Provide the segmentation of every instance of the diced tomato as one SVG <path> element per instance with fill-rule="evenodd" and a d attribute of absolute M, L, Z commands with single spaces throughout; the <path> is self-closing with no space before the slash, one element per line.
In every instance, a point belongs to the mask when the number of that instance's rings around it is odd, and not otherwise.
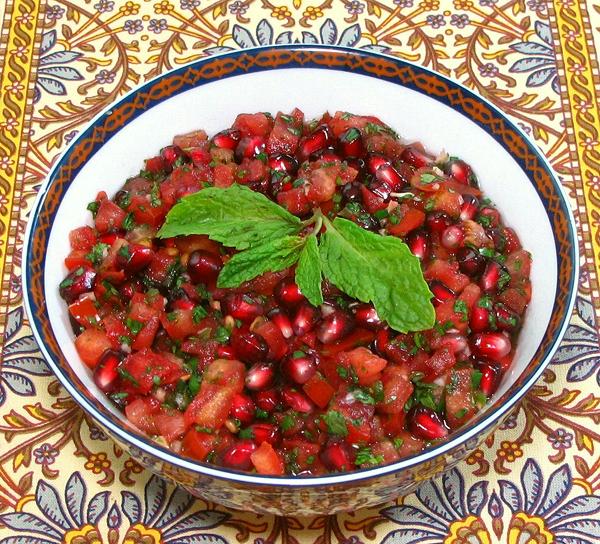
<path fill-rule="evenodd" d="M 334 394 L 335 390 L 330 384 L 325 377 L 319 373 L 315 373 L 303 386 L 303 389 L 307 396 L 318 406 L 322 409 L 326 408 Z"/>
<path fill-rule="evenodd" d="M 198 167 L 190 168 L 176 168 L 171 174 L 168 179 L 160 184 L 160 197 L 163 203 L 169 208 L 175 204 L 179 199 L 187 195 L 198 192 L 202 187 L 202 183 L 212 181 L 212 172 L 210 168 L 206 167 Z"/>
<path fill-rule="evenodd" d="M 182 253 L 191 253 L 197 250 L 204 250 L 219 255 L 221 245 L 212 240 L 211 241 L 207 235 L 189 235 L 187 236 L 179 236 L 174 239 L 175 246 Z"/>
<path fill-rule="evenodd" d="M 232 185 L 236 182 L 237 176 L 236 176 L 238 168 L 235 163 L 228 163 L 226 164 L 219 164 L 214 167 L 214 181 L 215 187 L 224 188 L 228 187 Z"/>
<path fill-rule="evenodd" d="M 266 138 L 272 130 L 273 124 L 273 119 L 263 113 L 258 113 L 254 114 L 239 114 L 234 121 L 233 128 L 238 129 L 243 136 L 261 136 Z"/>
<path fill-rule="evenodd" d="M 401 458 L 407 457 L 421 452 L 425 446 L 425 442 L 420 439 L 415 437 L 409 433 L 405 431 L 403 431 L 396 436 L 396 440 L 399 444 L 397 448 L 398 453 Z"/>
<path fill-rule="evenodd" d="M 502 235 L 505 240 L 505 251 L 509 253 L 509 254 L 518 250 L 522 248 L 520 240 L 514 229 L 505 226 L 502 230 Z"/>
<path fill-rule="evenodd" d="M 390 440 L 383 440 L 374 444 L 371 449 L 373 455 L 382 457 L 383 459 L 381 464 L 386 464 L 394 462 L 400 459 L 400 455 Z"/>
<path fill-rule="evenodd" d="M 75 339 L 75 347 L 82 361 L 92 368 L 96 365 L 106 350 L 112 347 L 111 341 L 107 336 L 104 331 L 93 328 L 87 328 Z"/>
<path fill-rule="evenodd" d="M 158 199 L 155 201 L 148 197 L 136 195 L 131 197 L 131 201 L 126 211 L 133 213 L 134 220 L 138 225 L 145 224 L 153 228 L 155 228 L 162 224 L 168 210 L 166 206 Z"/>
<path fill-rule="evenodd" d="M 72 230 L 69 234 L 69 239 L 70 245 L 73 250 L 84 250 L 88 251 L 92 249 L 96 242 L 96 237 L 92 228 L 88 226 L 84 226 Z"/>
<path fill-rule="evenodd" d="M 123 337 L 131 337 L 131 332 L 125 325 L 122 318 L 120 318 L 116 313 L 111 313 L 102 318 L 102 324 L 107 335 L 111 342 L 113 348 L 118 349 L 123 342 Z"/>
<path fill-rule="evenodd" d="M 265 475 L 283 475 L 285 472 L 284 462 L 278 453 L 274 450 L 272 445 L 265 441 L 260 445 L 258 449 L 251 454 L 250 458 L 257 472 L 257 473 Z"/>
<path fill-rule="evenodd" d="M 267 175 L 267 167 L 265 163 L 258 159 L 252 159 L 244 158 L 236 173 L 236 182 L 241 183 L 251 183 L 265 179 Z"/>
<path fill-rule="evenodd" d="M 411 395 L 414 388 L 412 383 L 409 378 L 409 372 L 407 367 L 402 366 L 390 365 L 385 368 L 382 373 L 383 395 L 383 401 L 377 404 L 378 411 L 388 414 L 397 414 L 403 412 L 404 406 Z"/>
<path fill-rule="evenodd" d="M 162 408 L 158 414 L 154 417 L 154 423 L 158 434 L 166 439 L 169 443 L 183 435 L 187 428 L 184 414 L 176 410 Z"/>
<path fill-rule="evenodd" d="M 70 272 L 80 267 L 85 266 L 90 266 L 90 262 L 87 258 L 88 250 L 72 250 L 69 254 L 64 261 L 65 266 Z"/>
<path fill-rule="evenodd" d="M 344 132 L 350 128 L 356 128 L 360 130 L 364 129 L 368 124 L 372 124 L 385 127 L 386 125 L 378 118 L 374 116 L 362 116 L 350 114 L 346 112 L 337 111 L 332 119 L 330 119 L 329 124 L 335 137 L 339 138 Z"/>
<path fill-rule="evenodd" d="M 208 139 L 207 133 L 205 131 L 200 129 L 201 130 L 196 130 L 180 135 L 176 135 L 173 139 L 173 145 L 177 146 L 185 150 L 188 148 L 197 147 L 203 145 Z"/>
<path fill-rule="evenodd" d="M 531 255 L 527 250 L 520 249 L 509 254 L 506 260 L 505 265 L 512 278 L 511 283 L 516 280 L 520 280 L 522 278 L 529 278 L 531 269 Z"/>
<path fill-rule="evenodd" d="M 145 170 L 151 173 L 159 173 L 165 170 L 166 166 L 165 160 L 159 155 L 146 160 L 145 163 Z"/>
<path fill-rule="evenodd" d="M 307 198 L 303 187 L 299 187 L 277 193 L 277 202 L 291 213 L 295 215 L 300 216 L 307 214 L 311 210 L 311 206 Z"/>
<path fill-rule="evenodd" d="M 86 328 L 97 326 L 100 319 L 98 315 L 98 310 L 96 307 L 94 299 L 89 296 L 83 296 L 69 306 L 69 312 L 74 319 L 80 324 Z"/>
<path fill-rule="evenodd" d="M 453 370 L 451 374 L 450 382 L 446 388 L 445 404 L 446 410 L 446 417 L 451 429 L 457 428 L 473 417 L 475 411 L 472 399 L 472 382 L 471 377 L 472 371 L 466 367 L 462 369 Z"/>
<path fill-rule="evenodd" d="M 420 361 L 416 364 L 411 365 L 411 370 L 415 372 L 421 372 L 425 375 L 424 380 L 429 382 L 449 371 L 456 363 L 456 359 L 453 353 L 446 347 L 442 347 L 435 351 L 428 359 Z"/>
<path fill-rule="evenodd" d="M 136 336 L 132 344 L 132 348 L 135 350 L 143 350 L 151 347 L 153 343 L 160 326 L 160 320 L 158 316 L 155 316 L 150 318 L 144 323 L 142 328 Z"/>
<path fill-rule="evenodd" d="M 524 312 L 531 298 L 531 285 L 529 280 L 525 280 L 517 287 L 510 287 L 498 295 L 498 300 L 516 312 L 521 316 Z"/>
<path fill-rule="evenodd" d="M 260 325 L 254 331 L 265 339 L 269 347 L 269 358 L 273 360 L 279 360 L 289 351 L 289 346 L 279 327 L 270 321 L 266 321 Z"/>
<path fill-rule="evenodd" d="M 400 219 L 397 224 L 388 223 L 386 229 L 388 233 L 396 236 L 403 237 L 413 230 L 422 226 L 425 221 L 425 214 L 423 211 L 413 208 L 409 208 L 406 206 Z"/>
<path fill-rule="evenodd" d="M 432 210 L 435 211 L 447 213 L 450 217 L 456 218 L 460 215 L 462 200 L 461 196 L 458 192 L 442 189 L 437 191 L 432 198 Z"/>
<path fill-rule="evenodd" d="M 163 313 L 160 317 L 160 321 L 163 327 L 171 338 L 175 340 L 182 340 L 188 336 L 195 334 L 199 329 L 193 318 L 193 310 L 177 309 L 167 314 Z"/>
<path fill-rule="evenodd" d="M 106 199 L 100 203 L 95 220 L 95 225 L 98 232 L 103 233 L 116 230 L 121 229 L 127 213 L 116 204 L 110 200 Z"/>
<path fill-rule="evenodd" d="M 458 264 L 459 263 L 446 261 L 439 259 L 435 259 L 426 268 L 424 272 L 424 276 L 427 281 L 437 280 L 441 282 L 457 294 L 461 292 L 470 282 L 469 277 L 459 271 Z"/>
<path fill-rule="evenodd" d="M 284 439 L 282 442 L 282 449 L 287 452 L 293 453 L 295 462 L 298 466 L 300 470 L 310 470 L 314 472 L 314 465 L 317 460 L 320 449 L 320 445 L 296 438 L 294 439 Z"/>
<path fill-rule="evenodd" d="M 158 353 L 154 352 L 149 349 L 143 349 L 129 355 L 121 364 L 123 378 L 126 383 L 126 389 L 143 394 L 149 393 L 155 385 L 167 385 L 175 382 L 184 375 L 181 360 L 170 354 Z"/>
<path fill-rule="evenodd" d="M 358 328 L 348 335 L 342 340 L 336 343 L 326 345 L 322 346 L 321 351 L 322 355 L 331 356 L 344 351 L 349 351 L 356 347 L 365 346 L 371 343 L 375 337 L 375 332 L 366 329 Z"/>
<path fill-rule="evenodd" d="M 381 414 L 381 423 L 384 431 L 387 436 L 392 437 L 397 435 L 404 430 L 405 420 L 405 416 L 406 414 L 403 409 L 401 412 L 390 414 Z"/>
<path fill-rule="evenodd" d="M 155 435 L 159 433 L 155 422 L 155 416 L 160 412 L 160 403 L 155 398 L 151 397 L 149 398 L 138 398 L 127 404 L 125 408 L 125 413 L 128 420 L 140 430 L 150 435 Z"/>
<path fill-rule="evenodd" d="M 280 112 L 276 116 L 273 128 L 266 145 L 266 154 L 273 155 L 283 154 L 292 155 L 296 152 L 303 128 L 304 114 L 299 109 L 295 108 L 290 115 L 285 115 Z"/>
<path fill-rule="evenodd" d="M 161 249 L 155 252 L 153 259 L 146 270 L 146 274 L 148 278 L 155 282 L 160 283 L 164 282 L 167 278 L 171 267 L 175 265 L 176 259 L 165 249 Z"/>
<path fill-rule="evenodd" d="M 218 438 L 218 437 L 215 433 L 199 432 L 194 428 L 190 428 L 185 435 L 183 439 L 183 448 L 182 453 L 200 461 L 204 461 L 211 451 L 213 451 Z"/>
<path fill-rule="evenodd" d="M 363 347 L 359 347 L 347 352 L 338 353 L 337 357 L 338 363 L 344 365 L 349 363 L 352 367 L 360 385 L 370 385 L 379 379 L 381 371 L 387 366 L 387 360 L 377 356 L 368 349 Z"/>

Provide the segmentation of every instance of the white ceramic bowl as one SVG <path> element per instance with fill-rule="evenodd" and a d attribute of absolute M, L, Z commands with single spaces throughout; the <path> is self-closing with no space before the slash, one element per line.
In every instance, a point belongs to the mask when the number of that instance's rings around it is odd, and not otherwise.
<path fill-rule="evenodd" d="M 25 289 L 34 331 L 48 361 L 72 396 L 111 434 L 148 467 L 185 485 L 195 493 L 237 507 L 251 507 L 242 501 L 246 490 L 263 498 L 251 501 L 255 509 L 287 513 L 323 513 L 381 502 L 415 487 L 422 466 L 446 468 L 475 448 L 532 385 L 551 358 L 564 331 L 572 307 L 577 266 L 573 220 L 564 197 L 548 165 L 525 135 L 489 104 L 458 85 L 421 68 L 375 54 L 334 49 L 295 47 L 291 49 L 274 48 L 234 53 L 194 64 L 163 76 L 134 91 L 94 120 L 88 129 L 75 139 L 53 170 L 41 190 L 27 235 Z M 113 195 L 127 178 L 139 172 L 144 160 L 171 142 L 173 136 L 203 127 L 210 135 L 230 125 L 238 112 L 289 111 L 298 106 L 310 118 L 338 110 L 378 116 L 409 142 L 418 140 L 434 152 L 448 151 L 472 164 L 484 192 L 497 205 L 506 223 L 517 231 L 524 247 L 534 255 L 531 276 L 533 292 L 513 364 L 488 408 L 444 444 L 393 465 L 347 474 L 308 479 L 270 478 L 219 469 L 185 459 L 143 438 L 94 385 L 89 370 L 77 357 L 67 310 L 56 288 L 67 272 L 62 261 L 69 251 L 68 233 L 91 218 L 85 207 L 101 189 Z M 206 479 L 227 483 L 237 493 L 222 495 L 219 486 L 207 485 Z M 336 490 L 340 499 L 322 501 L 322 489 Z M 230 68 L 227 78 L 219 78 L 219 70 Z M 148 106 L 138 107 L 143 99 Z"/>

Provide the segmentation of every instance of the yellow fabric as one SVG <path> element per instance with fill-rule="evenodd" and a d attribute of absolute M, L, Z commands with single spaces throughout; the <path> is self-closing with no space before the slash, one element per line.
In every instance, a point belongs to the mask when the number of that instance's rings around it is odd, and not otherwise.
<path fill-rule="evenodd" d="M 592 543 L 600 540 L 600 514 L 592 496 L 600 489 L 600 349 L 598 340 L 600 249 L 600 120 L 598 53 L 600 45 L 600 6 L 592 0 L 322 0 L 172 0 L 7 0 L 0 3 L 2 30 L 0 39 L 0 331 L 5 334 L 0 392 L 0 544 L 21 534 L 24 542 L 113 543 L 262 542 L 413 542 L 549 543 L 570 535 Z M 30 332 L 23 315 L 20 282 L 22 241 L 28 212 L 39 185 L 55 159 L 85 122 L 127 90 L 166 70 L 205 56 L 207 49 L 249 47 L 278 39 L 385 47 L 396 56 L 420 63 L 464 83 L 496 104 L 527 131 L 548 158 L 568 192 L 579 226 L 582 270 L 575 316 L 557 359 L 511 418 L 445 480 L 440 479 L 422 493 L 379 508 L 326 518 L 277 518 L 232 511 L 198 500 L 190 504 L 159 483 L 88 422 L 51 375 L 47 375 L 28 339 Z"/>

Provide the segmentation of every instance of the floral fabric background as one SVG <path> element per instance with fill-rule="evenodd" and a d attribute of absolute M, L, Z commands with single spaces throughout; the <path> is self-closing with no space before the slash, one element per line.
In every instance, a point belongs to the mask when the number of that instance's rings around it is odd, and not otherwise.
<path fill-rule="evenodd" d="M 600 369 L 598 273 L 600 269 L 600 136 L 599 96 L 600 4 L 592 0 L 215 0 L 9 0 L 1 2 L 0 71 L 0 332 L 3 336 L 0 381 L 0 544 L 102 543 L 191 544 L 227 542 L 353 543 L 536 543 L 591 544 L 600 540 Z M 22 243 L 29 208 L 51 164 L 86 121 L 123 93 L 161 72 L 205 56 L 251 46 L 297 42 L 335 44 L 380 51 L 430 67 L 467 85 L 496 104 L 530 134 L 551 162 L 568 193 L 578 222 L 582 266 L 576 307 L 568 332 L 553 362 L 535 388 L 496 433 L 455 470 L 394 504 L 337 516 L 309 518 L 255 516 L 194 499 L 141 469 L 86 418 L 55 380 L 38 352 L 23 311 L 20 280 Z"/>

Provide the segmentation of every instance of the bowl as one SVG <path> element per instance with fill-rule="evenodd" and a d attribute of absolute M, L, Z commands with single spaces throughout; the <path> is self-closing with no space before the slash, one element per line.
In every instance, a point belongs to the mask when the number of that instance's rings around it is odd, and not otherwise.
<path fill-rule="evenodd" d="M 547 162 L 527 136 L 495 107 L 466 88 L 424 68 L 378 53 L 334 47 L 297 45 L 246 50 L 204 59 L 161 75 L 129 93 L 101 113 L 73 141 L 53 167 L 32 210 L 25 243 L 24 293 L 33 331 L 43 353 L 61 383 L 86 412 L 144 467 L 181 485 L 195 495 L 233 508 L 280 514 L 329 514 L 375 505 L 411 492 L 422 482 L 456 465 L 478 446 L 502 421 L 539 377 L 553 355 L 566 328 L 574 301 L 577 272 L 577 248 L 574 223 L 567 201 Z M 67 311 L 56 288 L 66 273 L 62 261 L 68 252 L 68 232 L 88 220 L 85 204 L 101 189 L 114 194 L 126 178 L 138 172 L 144 160 L 169 143 L 174 135 L 202 127 L 211 134 L 231 124 L 238 112 L 289 111 L 298 106 L 310 117 L 337 110 L 376 115 L 398 131 L 406 141 L 419 140 L 436 153 L 445 149 L 471 163 L 486 194 L 496 203 L 507 224 L 517 231 L 525 248 L 533 253 L 532 281 L 533 294 L 513 364 L 488 407 L 442 444 L 390 465 L 336 475 L 302 478 L 264 476 L 218 468 L 178 455 L 134 429 L 94 385 L 89 371 L 76 355 Z"/>

